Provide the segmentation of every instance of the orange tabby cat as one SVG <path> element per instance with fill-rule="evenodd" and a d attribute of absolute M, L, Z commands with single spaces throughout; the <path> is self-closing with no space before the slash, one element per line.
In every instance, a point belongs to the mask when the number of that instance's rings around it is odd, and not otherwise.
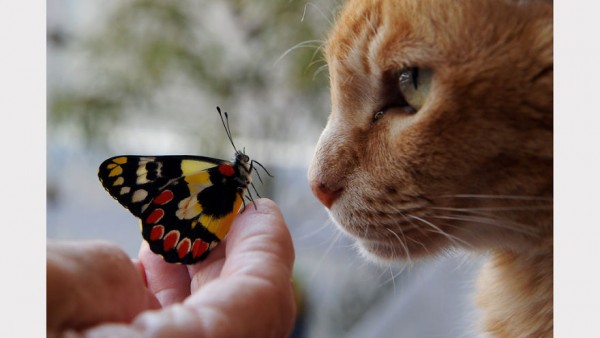
<path fill-rule="evenodd" d="M 309 180 L 314 193 L 327 208 L 339 227 L 355 239 L 362 253 L 377 260 L 413 260 L 458 246 L 491 255 L 479 278 L 478 303 L 484 309 L 483 332 L 493 337 L 548 337 L 553 333 L 553 11 L 551 2 L 495 0 L 351 0 L 343 9 L 328 39 L 325 50 L 330 74 L 332 109 L 327 125 L 320 138 L 309 173 Z"/>

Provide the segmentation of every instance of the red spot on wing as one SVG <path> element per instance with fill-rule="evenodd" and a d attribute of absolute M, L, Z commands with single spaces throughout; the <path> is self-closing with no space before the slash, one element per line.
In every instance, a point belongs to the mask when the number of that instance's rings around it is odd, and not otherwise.
<path fill-rule="evenodd" d="M 164 215 L 164 210 L 159 208 L 153 210 L 150 214 L 146 219 L 146 224 L 153 224 L 159 221 Z"/>
<path fill-rule="evenodd" d="M 153 203 L 160 205 L 166 204 L 172 200 L 174 196 L 174 193 L 170 190 L 166 190 L 162 192 L 158 195 L 158 196 L 154 198 Z"/>
<path fill-rule="evenodd" d="M 193 258 L 196 258 L 202 255 L 208 249 L 209 245 L 209 244 L 199 239 L 196 239 L 193 244 L 192 249 L 192 254 Z"/>
<path fill-rule="evenodd" d="M 160 225 L 157 225 L 153 227 L 150 234 L 150 240 L 154 241 L 159 239 L 163 237 L 164 233 L 164 226 Z"/>
<path fill-rule="evenodd" d="M 219 165 L 218 169 L 221 174 L 225 176 L 232 176 L 235 174 L 235 170 L 234 169 L 231 165 L 226 164 L 222 164 L 220 165 Z"/>
<path fill-rule="evenodd" d="M 178 255 L 181 260 L 190 250 L 191 244 L 191 242 L 189 238 L 186 238 L 182 239 L 177 247 Z"/>
<path fill-rule="evenodd" d="M 163 245 L 163 250 L 166 252 L 170 251 L 175 246 L 178 241 L 180 236 L 179 231 L 175 230 L 171 230 L 164 238 Z"/>

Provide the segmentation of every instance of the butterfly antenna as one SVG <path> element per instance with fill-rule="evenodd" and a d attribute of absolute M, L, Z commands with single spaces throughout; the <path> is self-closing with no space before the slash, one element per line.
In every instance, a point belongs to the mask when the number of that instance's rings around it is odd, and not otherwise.
<path fill-rule="evenodd" d="M 227 135 L 229 140 L 233 147 L 237 154 L 238 151 L 233 141 L 233 140 L 230 127 L 229 125 L 228 114 L 227 112 L 222 112 L 219 106 L 216 107 L 220 116 Z"/>
<path fill-rule="evenodd" d="M 268 176 L 273 177 L 275 177 L 271 174 L 270 174 L 268 170 L 259 162 L 255 160 L 252 160 L 251 162 L 251 166 L 254 167 L 254 163 L 255 163 L 263 169 Z M 256 170 L 257 174 L 258 176 L 258 173 Z M 262 184 L 262 181 L 261 182 Z"/>
<path fill-rule="evenodd" d="M 258 171 L 256 170 L 253 171 L 256 173 L 256 174 L 258 178 L 261 183 L 261 184 L 265 184 L 264 183 Z M 254 162 L 256 161 L 251 161 L 250 165 L 250 169 L 251 173 L 254 168 Z"/>

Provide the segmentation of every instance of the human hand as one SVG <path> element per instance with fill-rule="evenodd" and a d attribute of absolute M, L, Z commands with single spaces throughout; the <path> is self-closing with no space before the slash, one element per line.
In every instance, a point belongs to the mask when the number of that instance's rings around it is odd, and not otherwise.
<path fill-rule="evenodd" d="M 47 250 L 47 336 L 53 337 L 75 333 L 88 337 L 285 337 L 292 331 L 296 311 L 291 281 L 294 256 L 292 241 L 284 219 L 274 202 L 260 198 L 256 202 L 257 210 L 251 204 L 236 219 L 225 241 L 215 248 L 205 261 L 191 266 L 168 264 L 150 251 L 146 243 L 140 248 L 139 259 L 132 262 L 122 250 L 114 245 L 102 242 L 49 242 Z"/>

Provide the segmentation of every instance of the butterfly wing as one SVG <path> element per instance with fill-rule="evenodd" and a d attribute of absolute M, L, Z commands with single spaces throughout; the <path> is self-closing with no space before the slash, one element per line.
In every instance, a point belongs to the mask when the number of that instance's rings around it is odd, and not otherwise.
<path fill-rule="evenodd" d="M 186 175 L 191 175 L 216 166 L 227 161 L 207 157 L 193 156 L 135 156 L 117 156 L 107 159 L 100 165 L 98 175 L 102 184 L 109 194 L 134 215 L 140 217 L 144 206 L 168 184 Z"/>
<path fill-rule="evenodd" d="M 98 175 L 105 189 L 121 204 L 141 220 L 142 235 L 149 244 L 152 251 L 162 256 L 166 261 L 174 263 L 192 264 L 205 258 L 213 247 L 225 237 L 233 220 L 241 208 L 244 190 L 240 188 L 235 179 L 237 174 L 229 161 L 197 156 L 117 156 L 104 161 L 100 167 Z"/>

